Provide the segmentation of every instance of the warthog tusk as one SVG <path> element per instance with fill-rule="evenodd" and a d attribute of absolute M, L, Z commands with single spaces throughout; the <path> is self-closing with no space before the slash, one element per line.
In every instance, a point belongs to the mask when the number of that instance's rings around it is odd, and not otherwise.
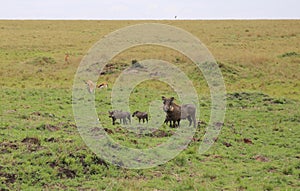
<path fill-rule="evenodd" d="M 174 109 L 174 107 L 172 106 L 170 106 L 170 111 L 173 111 Z"/>

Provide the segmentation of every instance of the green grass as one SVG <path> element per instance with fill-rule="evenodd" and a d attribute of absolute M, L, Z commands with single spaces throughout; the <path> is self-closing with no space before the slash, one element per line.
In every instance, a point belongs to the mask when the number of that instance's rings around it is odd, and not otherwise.
<path fill-rule="evenodd" d="M 192 190 L 298 190 L 300 174 L 300 130 L 300 96 L 299 79 L 300 65 L 298 41 L 300 32 L 298 19 L 293 21 L 155 21 L 180 27 L 190 32 L 203 41 L 216 58 L 223 74 L 227 90 L 227 110 L 223 128 L 214 145 L 203 155 L 198 154 L 198 149 L 205 133 L 206 124 L 201 124 L 188 147 L 171 161 L 153 168 L 141 170 L 130 170 L 112 165 L 93 153 L 85 144 L 77 129 L 72 110 L 72 86 L 74 75 L 81 59 L 92 45 L 105 35 L 119 28 L 144 21 L 0 21 L 0 81 L 1 86 L 0 157 L 0 190 Z M 122 53 L 110 61 L 118 68 L 100 77 L 99 81 L 108 81 L 111 85 L 122 71 L 130 65 L 132 59 L 163 59 L 172 63 L 185 72 L 192 81 L 199 95 L 200 109 L 199 119 L 207 123 L 210 117 L 210 99 L 209 90 L 203 77 L 189 59 L 175 51 L 161 47 L 151 46 L 134 47 Z M 97 115 L 111 137 L 121 144 L 134 148 L 151 148 L 165 141 L 177 131 L 164 125 L 156 132 L 139 136 L 122 128 L 118 125 L 113 126 L 107 112 L 111 107 L 110 98 L 111 86 L 106 90 L 97 90 L 95 95 Z M 154 100 L 160 100 L 162 95 L 169 96 L 177 96 L 170 86 L 157 81 L 147 81 L 138 85 L 130 95 L 130 109 L 147 111 L 149 104 Z M 70 54 L 71 63 L 64 63 L 65 52 Z"/>

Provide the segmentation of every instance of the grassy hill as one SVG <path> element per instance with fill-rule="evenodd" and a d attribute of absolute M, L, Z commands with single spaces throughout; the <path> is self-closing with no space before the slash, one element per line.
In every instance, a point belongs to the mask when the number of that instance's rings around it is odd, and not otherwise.
<path fill-rule="evenodd" d="M 300 20 L 211 21 L 62 21 L 16 21 L 0 20 L 0 83 L 1 87 L 0 158 L 0 189 L 5 190 L 55 190 L 59 189 L 88 190 L 294 190 L 299 189 L 300 167 L 299 157 L 300 133 Z M 93 153 L 85 144 L 77 130 L 72 111 L 72 88 L 74 76 L 82 58 L 95 43 L 109 33 L 126 26 L 147 22 L 155 22 L 172 25 L 184 29 L 197 37 L 206 45 L 217 61 L 222 72 L 227 90 L 227 111 L 223 128 L 215 143 L 207 153 L 199 155 L 197 151 L 205 133 L 205 128 L 210 116 L 210 98 L 209 89 L 201 73 L 197 71 L 189 59 L 174 50 L 157 46 L 139 46 L 128 49 L 110 61 L 114 68 L 100 77 L 98 82 L 107 81 L 112 85 L 123 70 L 129 67 L 133 59 L 141 60 L 148 59 L 163 59 L 183 70 L 192 81 L 199 95 L 201 112 L 197 119 L 205 122 L 197 128 L 196 133 L 188 147 L 174 159 L 157 167 L 143 170 L 129 170 L 112 165 Z M 111 137 L 121 144 L 138 149 L 153 147 L 162 143 L 175 133 L 177 129 L 172 129 L 164 125 L 155 133 L 139 136 L 123 128 L 119 125 L 113 126 L 107 112 L 111 108 L 110 97 L 112 87 L 95 93 L 97 115 Z M 160 100 L 161 95 L 177 95 L 169 86 L 157 81 L 147 81 L 138 85 L 130 96 L 131 109 L 147 109 L 152 100 Z M 66 53 L 70 55 L 69 62 L 64 61 Z"/>

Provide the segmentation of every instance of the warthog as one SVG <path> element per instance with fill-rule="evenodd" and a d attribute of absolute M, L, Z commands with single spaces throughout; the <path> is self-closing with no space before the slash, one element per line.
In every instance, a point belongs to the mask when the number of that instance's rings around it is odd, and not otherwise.
<path fill-rule="evenodd" d="M 174 103 L 174 97 L 168 98 L 162 96 L 163 104 L 164 104 L 163 109 L 166 112 L 167 116 L 165 122 L 166 120 L 168 121 L 169 119 L 170 123 L 170 126 L 175 127 L 176 125 L 176 121 L 178 124 L 179 127 L 180 125 L 180 120 L 183 119 L 188 119 L 189 121 L 189 125 L 191 125 L 193 121 L 193 126 L 196 127 L 196 107 L 192 104 L 184 104 L 180 106 Z M 171 122 L 173 122 L 173 126 L 171 123 Z"/>
<path fill-rule="evenodd" d="M 131 122 L 131 117 L 129 112 L 125 112 L 116 110 L 114 111 L 108 111 L 110 119 L 111 117 L 112 119 L 112 124 L 115 125 L 115 123 L 116 119 L 120 119 L 120 125 L 122 121 L 124 123 L 122 124 L 127 124 L 127 120 L 128 118 L 130 124 Z"/>
<path fill-rule="evenodd" d="M 172 120 L 167 114 L 164 122 L 164 124 L 168 125 L 169 122 L 169 126 L 172 127 Z M 175 127 L 179 125 L 175 123 L 174 123 Z"/>
<path fill-rule="evenodd" d="M 136 117 L 135 116 L 139 119 L 139 124 L 142 118 L 144 124 L 145 120 L 145 118 L 148 124 L 148 114 L 145 112 L 135 111 L 132 116 L 132 117 Z"/>

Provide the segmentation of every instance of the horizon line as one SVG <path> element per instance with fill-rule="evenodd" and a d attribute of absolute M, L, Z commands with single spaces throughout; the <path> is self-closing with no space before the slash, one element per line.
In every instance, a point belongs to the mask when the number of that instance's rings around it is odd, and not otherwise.
<path fill-rule="evenodd" d="M 81 21 L 88 20 L 94 20 L 113 21 L 149 21 L 153 20 L 157 21 L 162 20 L 160 21 L 167 20 L 174 21 L 178 21 L 183 20 L 181 21 L 188 20 L 300 20 L 300 18 L 290 18 L 286 17 L 272 18 L 266 18 L 262 17 L 254 18 L 233 18 L 229 17 L 227 18 L 0 18 L 0 20 L 71 20 L 83 20 Z"/>

